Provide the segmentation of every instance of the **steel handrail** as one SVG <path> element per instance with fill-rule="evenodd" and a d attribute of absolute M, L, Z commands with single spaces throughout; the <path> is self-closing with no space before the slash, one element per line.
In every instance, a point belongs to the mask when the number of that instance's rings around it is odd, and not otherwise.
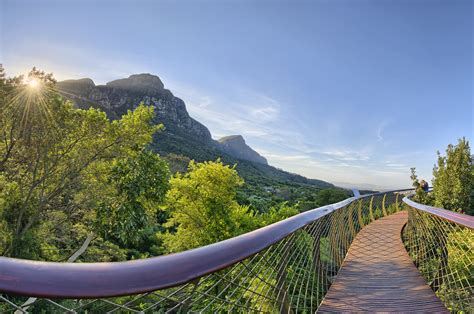
<path fill-rule="evenodd" d="M 441 218 L 465 227 L 472 229 L 474 229 L 474 216 L 471 216 L 459 213 L 444 209 L 418 203 L 410 199 L 414 195 L 412 194 L 403 198 L 403 202 L 412 208 L 426 212 Z"/>
<path fill-rule="evenodd" d="M 284 220 L 230 239 L 202 247 L 178 253 L 144 259 L 120 262 L 76 263 L 63 263 L 27 260 L 12 258 L 0 257 L 0 292 L 37 297 L 56 298 L 99 298 L 137 294 L 157 290 L 178 286 L 192 281 L 206 275 L 226 268 L 260 252 L 305 226 L 357 200 L 386 193 L 405 192 L 413 189 L 404 189 L 352 197 L 343 201 L 304 212 Z"/>

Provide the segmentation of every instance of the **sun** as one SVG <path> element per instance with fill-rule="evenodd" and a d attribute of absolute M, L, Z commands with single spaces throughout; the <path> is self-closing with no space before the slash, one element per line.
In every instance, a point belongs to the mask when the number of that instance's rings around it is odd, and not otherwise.
<path fill-rule="evenodd" d="M 30 79 L 27 83 L 27 85 L 31 88 L 35 89 L 38 88 L 39 84 L 38 80 L 37 80 L 33 78 L 34 79 Z"/>

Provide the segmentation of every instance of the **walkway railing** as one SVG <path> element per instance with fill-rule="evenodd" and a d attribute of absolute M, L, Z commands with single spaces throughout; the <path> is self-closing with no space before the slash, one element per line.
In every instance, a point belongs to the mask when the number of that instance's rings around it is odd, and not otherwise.
<path fill-rule="evenodd" d="M 407 197 L 402 200 L 407 206 L 409 214 L 408 223 L 405 228 L 403 234 L 404 245 L 418 268 L 436 294 L 444 303 L 447 308 L 453 312 L 463 311 L 467 313 L 474 310 L 474 217 L 461 214 L 439 208 L 418 204 Z"/>
<path fill-rule="evenodd" d="M 305 212 L 285 220 L 240 236 L 204 247 L 175 254 L 135 261 L 108 263 L 54 263 L 20 260 L 0 257 L 0 292 L 0 312 L 115 312 L 313 312 L 317 309 L 338 272 L 350 245 L 359 231 L 370 222 L 404 209 L 403 196 L 412 190 L 399 190 L 388 192 L 354 197 L 338 203 Z M 404 238 L 411 255 L 423 270 L 444 269 L 436 278 L 444 278 L 443 282 L 432 287 L 438 287 L 439 295 L 447 295 L 443 301 L 469 302 L 470 296 L 462 296 L 455 300 L 449 295 L 470 289 L 472 294 L 472 278 L 463 276 L 472 270 L 473 258 L 467 252 L 462 254 L 466 259 L 456 260 L 456 265 L 451 265 L 449 256 L 447 262 L 431 263 L 427 256 L 438 256 L 436 260 L 443 260 L 444 252 L 438 243 L 428 221 L 439 227 L 449 224 L 450 232 L 443 232 L 447 245 L 443 246 L 450 256 L 452 248 L 461 249 L 460 243 L 473 246 L 465 241 L 472 240 L 472 234 L 466 234 L 466 239 L 459 239 L 464 232 L 472 232 L 472 226 L 467 225 L 457 226 L 458 217 L 446 217 L 442 214 L 415 209 L 415 205 L 404 199 L 410 206 L 410 222 L 404 233 Z M 462 276 L 454 272 L 458 264 L 464 267 Z M 424 240 L 418 230 L 433 237 Z M 431 255 L 426 254 L 429 245 L 435 245 L 437 249 L 431 249 Z"/>

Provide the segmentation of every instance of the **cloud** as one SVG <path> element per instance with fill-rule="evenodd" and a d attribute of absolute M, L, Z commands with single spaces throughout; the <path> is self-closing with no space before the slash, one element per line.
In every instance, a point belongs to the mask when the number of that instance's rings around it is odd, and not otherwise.
<path fill-rule="evenodd" d="M 380 142 L 384 140 L 384 138 L 382 134 L 384 130 L 388 125 L 388 122 L 385 121 L 381 123 L 376 130 L 376 133 L 377 141 Z"/>
<path fill-rule="evenodd" d="M 370 155 L 366 152 L 365 151 L 345 150 L 330 150 L 321 152 L 323 154 L 334 159 L 344 161 L 366 161 L 370 159 Z"/>
<path fill-rule="evenodd" d="M 265 95 L 257 93 L 248 93 L 241 95 L 239 99 L 235 99 L 229 100 L 220 95 L 210 95 L 195 88 L 187 86 L 181 83 L 173 82 L 168 85 L 175 95 L 181 98 L 186 102 L 187 108 L 191 115 L 208 126 L 213 136 L 220 136 L 232 134 L 241 134 L 245 137 L 250 138 L 264 137 L 268 136 L 267 140 L 272 141 L 278 141 L 283 138 L 281 132 L 274 124 L 278 124 L 280 117 L 280 109 L 281 105 L 274 99 Z"/>
<path fill-rule="evenodd" d="M 389 167 L 400 168 L 406 168 L 408 167 L 404 164 L 400 163 L 387 163 L 385 164 Z"/>
<path fill-rule="evenodd" d="M 327 181 L 380 183 L 385 181 L 388 176 L 393 187 L 405 186 L 409 183 L 402 163 L 394 161 L 388 164 L 382 163 L 373 158 L 374 146 L 365 146 L 358 148 L 348 148 L 349 143 L 345 142 L 338 144 L 324 145 L 305 133 L 303 134 L 304 127 L 300 127 L 297 123 L 291 123 L 286 115 L 282 114 L 285 105 L 266 95 L 257 92 L 247 91 L 240 93 L 238 99 L 229 99 L 225 96 L 212 94 L 174 82 L 167 85 L 176 96 L 183 98 L 191 115 L 208 126 L 214 137 L 219 137 L 232 134 L 243 134 L 250 146 L 268 159 L 270 164 L 282 169 L 312 178 L 322 179 Z M 382 124 L 380 127 L 381 133 L 386 124 Z"/>

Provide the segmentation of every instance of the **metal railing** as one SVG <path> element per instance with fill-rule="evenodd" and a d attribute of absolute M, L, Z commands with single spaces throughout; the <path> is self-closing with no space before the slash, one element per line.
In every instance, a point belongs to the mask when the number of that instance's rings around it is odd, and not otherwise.
<path fill-rule="evenodd" d="M 474 218 L 449 211 L 416 203 L 403 195 L 412 190 L 400 190 L 354 197 L 338 203 L 308 211 L 271 225 L 228 240 L 185 252 L 135 261 L 107 263 L 56 263 L 32 261 L 0 257 L 0 313 L 50 313 L 67 312 L 92 313 L 115 312 L 120 313 L 251 312 L 300 312 L 307 313 L 316 311 L 338 272 L 350 245 L 359 231 L 372 221 L 402 210 L 409 210 L 409 219 L 402 235 L 407 251 L 428 283 L 449 310 L 468 312 L 473 309 L 474 265 Z"/>
<path fill-rule="evenodd" d="M 308 211 L 279 222 L 234 238 L 207 246 L 179 253 L 141 260 L 109 263 L 55 263 L 31 261 L 7 258 L 0 258 L 0 292 L 0 312 L 83 312 L 232 312 L 315 312 L 338 272 L 350 245 L 358 232 L 366 225 L 372 221 L 398 211 L 402 208 L 402 194 L 411 190 L 400 190 L 354 197 L 341 202 Z"/>
<path fill-rule="evenodd" d="M 412 201 L 408 196 L 403 199 L 409 213 L 409 219 L 403 233 L 403 238 L 406 249 L 417 267 L 428 283 L 449 310 L 453 312 L 464 312 L 468 313 L 474 311 L 474 217 L 457 213 L 443 209 L 424 205 Z"/>

